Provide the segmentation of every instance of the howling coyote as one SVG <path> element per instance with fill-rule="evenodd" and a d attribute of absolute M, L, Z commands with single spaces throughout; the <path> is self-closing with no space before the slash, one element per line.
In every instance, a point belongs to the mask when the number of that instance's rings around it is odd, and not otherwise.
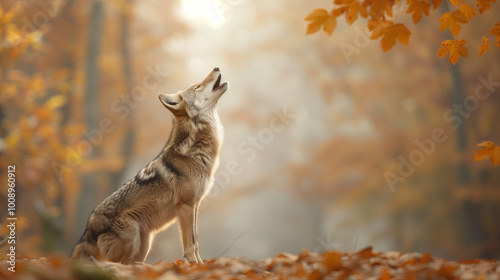
<path fill-rule="evenodd" d="M 202 82 L 191 85 L 185 89 L 174 94 L 159 94 L 160 101 L 174 116 L 172 131 L 164 147 L 156 158 L 97 206 L 90 215 L 84 233 L 75 247 L 70 259 L 72 261 L 89 259 L 106 260 L 127 264 L 144 261 L 148 255 L 155 233 L 164 230 L 178 218 L 182 237 L 183 257 L 189 262 L 203 262 L 198 252 L 198 240 L 197 225 L 198 207 L 202 199 L 208 192 L 213 182 L 213 176 L 218 164 L 219 153 L 223 138 L 223 129 L 216 110 L 218 100 L 228 88 L 228 82 L 221 83 L 221 71 L 216 67 Z"/>

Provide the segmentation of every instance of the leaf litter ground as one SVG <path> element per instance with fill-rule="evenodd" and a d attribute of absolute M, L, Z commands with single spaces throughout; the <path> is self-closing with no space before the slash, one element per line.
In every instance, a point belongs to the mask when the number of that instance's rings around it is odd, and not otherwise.
<path fill-rule="evenodd" d="M 0 261 L 0 279 L 93 279 L 97 280 L 114 279 L 169 279 L 173 280 L 192 279 L 344 279 L 494 279 L 500 279 L 500 261 L 479 259 L 456 262 L 433 257 L 429 254 L 413 253 L 403 254 L 399 252 L 374 252 L 371 247 L 355 252 L 342 252 L 330 251 L 320 254 L 304 251 L 298 255 L 283 253 L 273 258 L 268 258 L 260 260 L 247 260 L 243 258 L 229 257 L 223 257 L 207 260 L 202 264 L 190 264 L 179 260 L 175 262 L 167 262 L 161 261 L 152 265 L 140 263 L 126 265 L 110 262 L 100 262 L 95 265 L 82 264 L 78 265 L 68 264 L 64 258 L 53 257 L 49 258 L 22 258 L 16 260 L 16 273 L 7 270 L 8 264 L 6 260 Z"/>

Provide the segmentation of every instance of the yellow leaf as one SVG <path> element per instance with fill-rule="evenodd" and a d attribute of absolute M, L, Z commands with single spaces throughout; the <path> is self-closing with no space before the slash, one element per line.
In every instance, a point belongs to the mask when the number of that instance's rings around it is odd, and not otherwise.
<path fill-rule="evenodd" d="M 449 0 L 451 4 L 452 4 L 456 7 L 458 7 L 460 3 L 463 3 L 463 0 Z"/>
<path fill-rule="evenodd" d="M 476 12 L 474 8 L 471 6 L 467 4 L 464 3 L 460 5 L 459 9 L 467 19 L 468 20 L 469 20 L 473 17 L 476 16 Z"/>
<path fill-rule="evenodd" d="M 416 24 L 421 20 L 422 16 L 422 14 L 429 15 L 429 11 L 430 7 L 429 2 L 425 0 L 407 0 L 407 3 L 409 6 L 406 13 L 408 14 L 413 13 L 412 18 L 415 24 Z"/>
<path fill-rule="evenodd" d="M 460 11 L 456 10 L 451 13 L 451 14 L 447 12 L 443 14 L 439 20 L 440 24 L 441 23 L 440 27 L 441 31 L 443 31 L 449 26 L 450 31 L 454 36 L 458 35 L 462 27 L 458 24 L 461 23 L 465 23 L 468 21 L 464 14 Z"/>
<path fill-rule="evenodd" d="M 496 36 L 497 46 L 499 49 L 500 47 L 500 21 L 499 21 L 490 29 L 489 34 L 494 35 Z"/>
<path fill-rule="evenodd" d="M 45 106 L 46 106 L 51 109 L 56 109 L 62 106 L 67 103 L 66 97 L 59 95 L 51 97 L 46 103 Z"/>
<path fill-rule="evenodd" d="M 460 56 L 467 57 L 468 55 L 468 51 L 466 47 L 464 46 L 467 42 L 464 40 L 459 39 L 457 40 L 448 40 L 444 41 L 441 45 L 442 46 L 438 51 L 438 56 L 443 57 L 445 57 L 449 52 L 449 62 L 450 62 L 454 65 L 457 63 L 460 58 Z"/>
<path fill-rule="evenodd" d="M 489 47 L 489 41 L 487 37 L 485 36 L 482 37 L 482 43 L 484 44 L 480 45 L 479 49 L 478 53 L 479 51 L 479 56 L 483 55 L 488 49 Z"/>
<path fill-rule="evenodd" d="M 384 51 L 385 52 L 391 49 L 396 43 L 396 41 L 398 41 L 403 44 L 408 44 L 410 34 L 412 33 L 407 29 L 405 25 L 398 23 L 400 24 L 394 24 L 390 26 L 385 29 L 384 35 L 381 41 L 381 45 Z"/>
<path fill-rule="evenodd" d="M 486 11 L 490 9 L 490 2 L 495 4 L 496 0 L 477 0 L 477 5 L 479 13 L 481 14 Z"/>

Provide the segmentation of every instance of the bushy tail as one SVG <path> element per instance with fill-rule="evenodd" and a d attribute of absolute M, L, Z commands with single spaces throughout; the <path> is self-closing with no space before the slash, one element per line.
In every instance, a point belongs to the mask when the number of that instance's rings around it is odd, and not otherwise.
<path fill-rule="evenodd" d="M 81 240 L 75 247 L 69 259 L 70 262 L 86 262 L 94 260 L 99 258 L 99 250 L 96 244 L 93 244 L 84 240 Z"/>

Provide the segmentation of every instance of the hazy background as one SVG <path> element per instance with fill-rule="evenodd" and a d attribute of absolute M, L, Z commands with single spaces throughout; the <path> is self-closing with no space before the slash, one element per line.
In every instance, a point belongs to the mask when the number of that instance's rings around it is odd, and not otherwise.
<path fill-rule="evenodd" d="M 332 1 L 196 0 L 162 1 L 3 1 L 1 64 L 1 177 L 5 179 L 8 164 L 16 164 L 18 234 L 22 245 L 18 253 L 32 256 L 53 253 L 69 254 L 82 232 L 91 209 L 156 156 L 169 135 L 172 116 L 157 100 L 158 93 L 172 93 L 204 78 L 215 65 L 221 68 L 223 80 L 231 84 L 217 106 L 225 132 L 216 184 L 200 208 L 199 223 L 200 255 L 206 259 L 224 255 L 258 259 L 286 252 L 338 250 L 358 250 L 370 245 L 376 250 L 416 251 L 451 258 L 500 258 L 500 169 L 488 161 L 472 162 L 477 143 L 488 140 L 500 143 L 499 85 L 481 88 L 477 96 L 476 88 L 487 80 L 500 81 L 500 53 L 492 41 L 488 53 L 478 58 L 476 51 L 482 37 L 498 19 L 499 6 L 464 27 L 462 34 L 469 39 L 469 58 L 462 58 L 455 67 L 436 55 L 440 44 L 449 35 L 439 32 L 438 12 L 434 11 L 416 26 L 404 12 L 396 12 L 393 20 L 406 23 L 412 32 L 409 46 L 398 45 L 385 54 L 377 41 L 368 41 L 363 19 L 349 27 L 341 18 L 332 37 L 323 32 L 306 37 L 306 15 L 316 8 L 330 9 Z M 177 223 L 156 238 L 147 262 L 179 259 L 182 255 Z M 6 188 L 2 187 L 0 217 L 6 216 Z M 468 100 L 469 104 L 456 116 L 451 110 Z M 442 134 L 440 143 L 430 140 L 436 128 Z M 393 185 L 386 177 L 399 176 Z M 1 226 L 0 234 L 7 234 L 7 227 Z"/>

